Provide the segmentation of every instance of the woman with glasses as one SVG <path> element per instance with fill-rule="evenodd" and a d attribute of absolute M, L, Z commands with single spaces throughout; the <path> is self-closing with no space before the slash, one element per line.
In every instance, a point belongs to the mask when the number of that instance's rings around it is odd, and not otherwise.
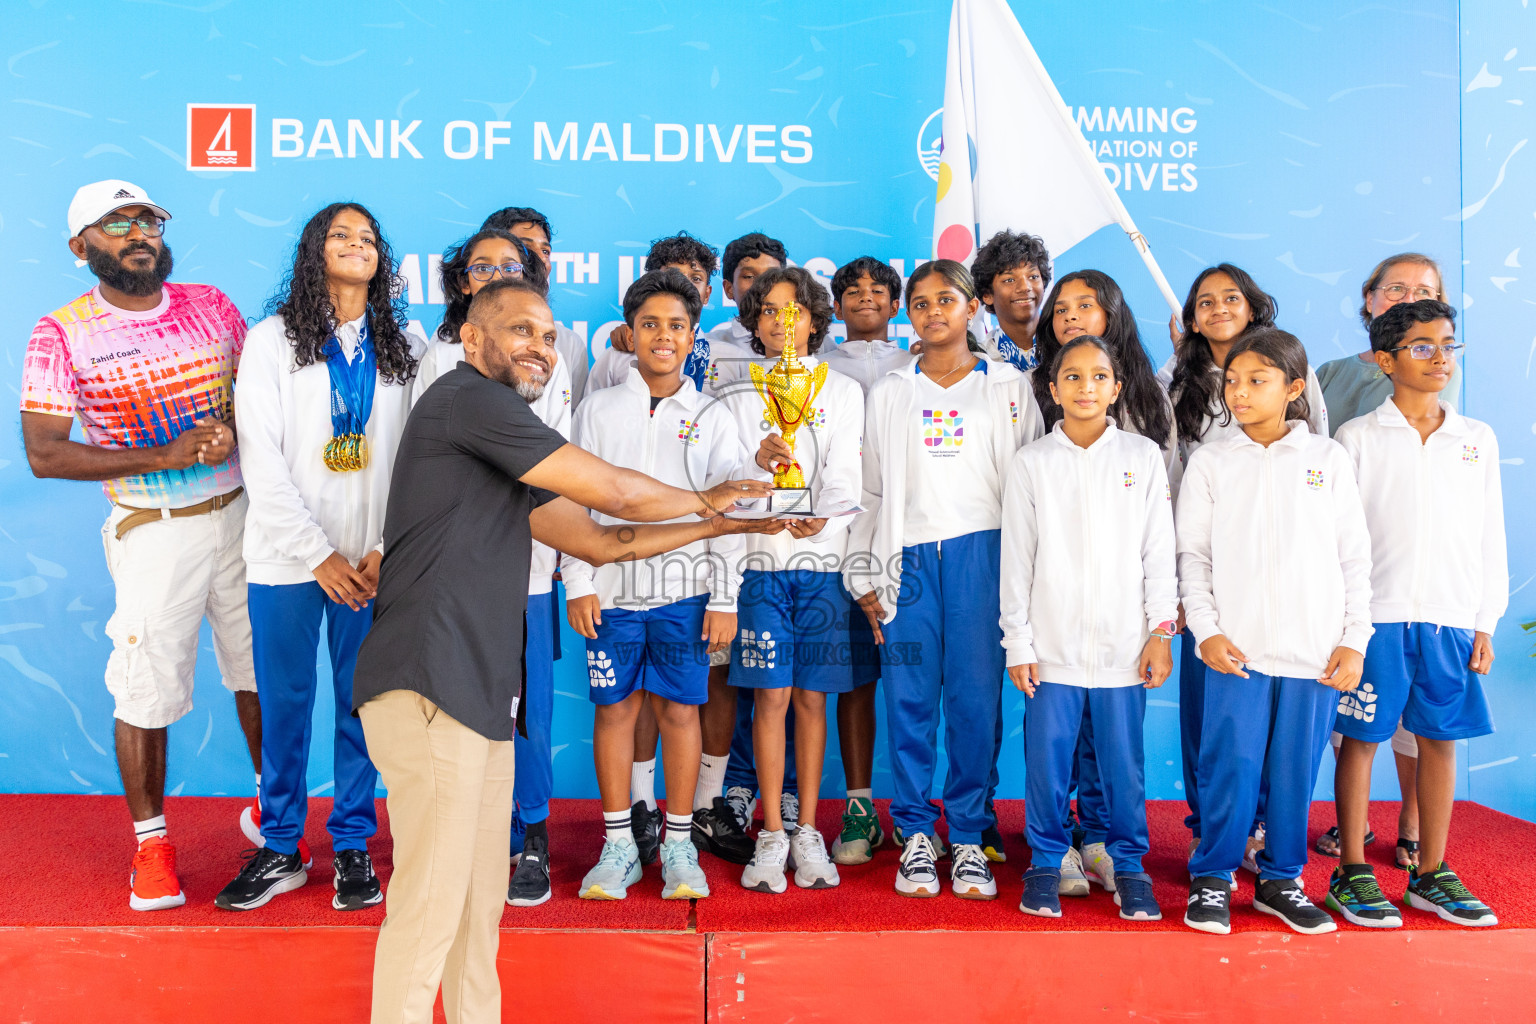
<path fill-rule="evenodd" d="M 1375 354 L 1368 345 L 1365 351 L 1320 365 L 1317 372 L 1327 410 L 1330 436 L 1334 436 L 1345 422 L 1378 409 L 1393 393 L 1392 379 L 1380 371 Z M 1427 300 L 1444 301 L 1443 275 L 1436 261 L 1420 253 L 1406 252 L 1390 256 L 1379 263 L 1362 286 L 1361 320 L 1368 332 L 1374 319 L 1397 304 Z M 1405 870 L 1418 864 L 1419 822 L 1416 794 L 1417 744 L 1413 736 L 1400 726 L 1391 740 L 1402 796 L 1395 857 L 1397 865 Z M 1326 830 L 1316 841 L 1316 849 L 1329 857 L 1340 856 L 1340 835 L 1337 825 Z M 1453 362 L 1451 376 L 1440 397 L 1454 409 L 1459 409 L 1460 367 Z M 1335 731 L 1332 741 L 1337 752 L 1341 737 Z M 1366 843 L 1375 842 L 1375 832 L 1367 832 Z"/>
<path fill-rule="evenodd" d="M 317 683 L 316 656 L 324 619 L 334 694 L 334 807 L 327 824 L 335 854 L 334 909 L 351 910 L 377 904 L 383 897 L 365 845 L 376 830 L 376 777 L 359 720 L 351 714 L 353 667 L 369 627 L 382 557 L 384 519 L 394 458 L 410 408 L 411 384 L 425 342 L 407 329 L 406 299 L 393 289 L 397 264 L 376 218 L 359 203 L 328 204 L 301 231 L 290 270 L 246 340 L 235 397 L 243 469 L 249 500 L 244 542 L 255 671 L 262 709 L 261 847 L 216 898 L 217 907 L 249 911 L 308 881 L 299 850 L 307 812 L 307 769 Z"/>
<path fill-rule="evenodd" d="M 557 656 L 557 613 L 552 581 L 558 559 L 553 549 L 534 540 L 530 569 L 529 596 L 525 616 L 525 725 L 527 733 L 514 736 L 515 773 L 511 852 L 517 862 L 507 895 L 508 904 L 521 907 L 540 905 L 550 897 L 547 820 L 553 787 L 551 736 L 553 701 L 553 662 Z M 502 229 L 485 228 L 444 252 L 440 272 L 447 309 L 418 369 L 413 391 L 413 402 L 464 358 L 460 336 L 473 297 L 493 280 L 523 278 L 544 294 L 547 290 L 547 274 L 542 260 L 535 258 L 522 240 Z M 544 423 L 568 438 L 572 411 L 572 383 L 566 360 L 557 356 L 542 395 L 529 406 Z"/>
<path fill-rule="evenodd" d="M 1317 377 L 1322 389 L 1331 437 L 1348 420 L 1375 410 L 1392 392 L 1391 380 L 1380 372 L 1373 354 L 1367 346 L 1363 352 L 1325 363 L 1317 368 Z M 1378 264 L 1362 286 L 1362 305 L 1359 312 L 1363 326 L 1368 330 L 1373 319 L 1398 303 L 1430 299 L 1444 301 L 1443 276 L 1437 262 L 1421 253 L 1406 252 L 1389 256 Z M 1459 370 L 1445 388 L 1444 399 L 1457 408 L 1460 383 Z"/>

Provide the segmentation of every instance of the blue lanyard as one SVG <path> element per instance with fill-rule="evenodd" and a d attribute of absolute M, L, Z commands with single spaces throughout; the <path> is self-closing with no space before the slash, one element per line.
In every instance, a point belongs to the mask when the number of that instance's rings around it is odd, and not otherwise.
<path fill-rule="evenodd" d="M 326 360 L 330 381 L 330 408 L 333 436 L 325 451 L 325 462 L 328 468 L 338 471 L 353 471 L 367 466 L 366 429 L 371 413 L 377 376 L 375 352 L 371 340 L 370 319 L 366 317 L 359 334 L 355 359 L 350 364 L 346 359 L 334 330 L 320 352 Z"/>

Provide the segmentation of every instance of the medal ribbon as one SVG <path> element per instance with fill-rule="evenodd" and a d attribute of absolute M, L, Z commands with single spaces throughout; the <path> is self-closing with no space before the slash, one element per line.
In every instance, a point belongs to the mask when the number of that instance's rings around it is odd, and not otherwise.
<path fill-rule="evenodd" d="M 354 360 L 349 364 L 334 330 L 321 350 L 328 366 L 330 381 L 330 407 L 333 435 L 325 448 L 323 459 L 327 468 L 337 472 L 358 471 L 368 466 L 369 456 L 366 438 L 366 427 L 371 414 L 377 376 L 375 352 L 371 340 L 369 318 L 365 317 L 359 336 Z"/>

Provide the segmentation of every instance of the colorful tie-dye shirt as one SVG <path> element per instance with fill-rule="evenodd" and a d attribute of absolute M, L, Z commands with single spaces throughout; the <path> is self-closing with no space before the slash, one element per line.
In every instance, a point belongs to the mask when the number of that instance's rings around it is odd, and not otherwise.
<path fill-rule="evenodd" d="M 33 331 L 24 360 L 21 411 L 79 417 L 89 443 L 108 448 L 163 446 L 211 412 L 232 414 L 233 382 L 246 331 L 244 319 L 231 301 L 218 289 L 204 285 L 167 283 L 161 305 L 145 312 L 121 310 L 106 303 L 96 288 L 40 320 Z M 103 481 L 103 490 L 110 501 L 136 507 L 185 507 L 242 485 L 237 452 L 222 465 L 159 471 Z"/>

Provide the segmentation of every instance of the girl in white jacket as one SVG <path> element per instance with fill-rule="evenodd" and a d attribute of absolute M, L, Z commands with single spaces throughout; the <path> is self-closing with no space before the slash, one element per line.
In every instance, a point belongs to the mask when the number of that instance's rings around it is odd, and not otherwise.
<path fill-rule="evenodd" d="M 1107 415 L 1121 392 L 1117 361 L 1101 339 L 1085 334 L 1065 343 L 1051 365 L 1034 371 L 1052 377 L 1051 394 L 1064 414 L 1050 433 L 1014 455 L 1003 506 L 1001 620 L 1009 677 L 1030 698 L 1025 718 L 1028 836 L 1032 857 L 1020 910 L 1037 916 L 1060 917 L 1060 865 L 1072 843 L 1066 822 L 1073 761 L 1085 715 L 1092 714 L 1091 740 L 1102 783 L 1108 855 L 1113 860 L 1116 901 L 1125 920 L 1158 920 L 1162 917 L 1141 861 L 1148 849 L 1142 752 L 1146 689 L 1160 686 L 1170 673 L 1177 597 L 1172 511 L 1161 453 L 1153 441 L 1117 428 Z"/>
<path fill-rule="evenodd" d="M 337 203 L 320 210 L 302 230 L 291 273 L 246 341 L 235 402 L 249 502 L 244 544 L 258 692 L 263 695 L 261 847 L 215 901 L 226 909 L 251 909 L 306 882 L 305 866 L 297 854 L 307 811 L 307 768 L 320 626 L 326 624 L 336 710 L 333 734 L 335 774 L 334 808 L 327 825 L 336 853 L 336 910 L 355 909 L 380 902 L 382 895 L 365 848 L 376 827 L 374 800 L 377 777 L 357 718 L 351 714 L 353 664 L 369 627 L 382 552 L 382 532 L 393 460 L 410 406 L 411 384 L 424 343 L 406 330 L 403 302 L 391 298 L 395 264 L 375 218 L 357 203 Z"/>
<path fill-rule="evenodd" d="M 1177 509 L 1179 567 L 1184 610 L 1207 669 L 1197 776 L 1202 798 L 1202 838 L 1189 864 L 1192 880 L 1185 922 L 1195 929 L 1224 935 L 1230 930 L 1229 895 L 1257 806 L 1261 777 L 1269 782 L 1266 845 L 1257 860 L 1259 882 L 1253 906 L 1305 934 L 1334 930 L 1333 918 L 1309 901 L 1296 880 L 1305 866 L 1307 817 L 1320 760 L 1332 729 L 1337 693 L 1356 687 L 1370 635 L 1371 544 L 1351 461 L 1341 445 L 1306 428 L 1306 354 L 1294 335 L 1272 328 L 1249 333 L 1234 346 L 1226 361 L 1224 401 L 1242 431 L 1201 447 L 1190 461 Z"/>
<path fill-rule="evenodd" d="M 995 899 L 996 885 L 982 847 L 982 832 L 992 824 L 985 808 L 1004 665 L 998 616 L 998 588 L 1003 486 L 1015 451 L 1042 431 L 1027 377 L 1009 364 L 988 362 L 971 347 L 967 326 L 979 304 L 969 273 L 958 262 L 941 260 L 921 265 L 909 280 L 906 298 L 910 318 L 923 343 L 922 357 L 879 380 L 868 397 L 863 458 L 863 513 L 856 524 L 844 572 L 849 591 L 859 599 L 882 647 L 882 673 L 895 792 L 891 810 L 904 844 L 895 889 L 905 896 L 937 896 L 935 809 L 927 800 L 935 766 L 939 709 L 944 708 L 948 762 L 943 800 L 954 851 L 951 873 L 952 891 L 965 898 Z"/>

